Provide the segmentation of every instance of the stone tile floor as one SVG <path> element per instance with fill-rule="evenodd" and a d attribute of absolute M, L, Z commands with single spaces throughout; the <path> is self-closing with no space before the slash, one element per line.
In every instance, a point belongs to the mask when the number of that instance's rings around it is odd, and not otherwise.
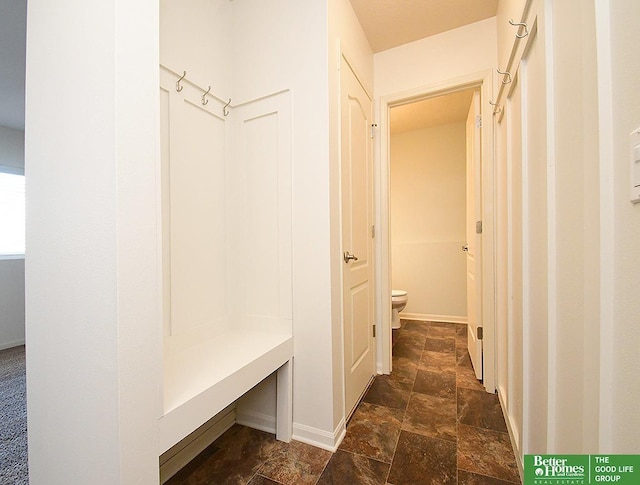
<path fill-rule="evenodd" d="M 508 485 L 521 483 L 502 412 L 496 395 L 486 393 L 474 376 L 466 346 L 466 325 L 404 321 L 402 329 L 394 332 L 393 357 L 393 373 L 389 376 L 377 376 L 348 424 L 346 436 L 337 452 L 333 453 L 294 441 L 288 444 L 276 441 L 273 435 L 241 426 L 236 424 L 166 484 L 171 485 L 266 485 L 271 484 L 308 485 L 408 485 L 413 484 Z"/>

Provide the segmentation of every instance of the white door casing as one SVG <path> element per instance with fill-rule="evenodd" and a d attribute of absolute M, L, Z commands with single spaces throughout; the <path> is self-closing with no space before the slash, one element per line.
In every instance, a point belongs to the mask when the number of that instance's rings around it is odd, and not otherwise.
<path fill-rule="evenodd" d="M 372 232 L 373 216 L 373 175 L 371 149 L 371 100 L 344 57 L 341 63 L 341 178 L 343 285 L 343 323 L 345 390 L 345 405 L 346 417 L 350 416 L 375 373 L 375 339 L 373 335 L 374 313 L 374 261 Z"/>
<path fill-rule="evenodd" d="M 467 198 L 466 223 L 466 231 L 467 243 L 465 247 L 467 263 L 467 283 L 468 349 L 477 379 L 483 379 L 483 356 L 482 341 L 479 337 L 479 330 L 482 326 L 482 244 L 481 228 L 477 225 L 482 225 L 481 137 L 480 92 L 475 90 L 466 122 L 466 166 L 466 194 Z"/>

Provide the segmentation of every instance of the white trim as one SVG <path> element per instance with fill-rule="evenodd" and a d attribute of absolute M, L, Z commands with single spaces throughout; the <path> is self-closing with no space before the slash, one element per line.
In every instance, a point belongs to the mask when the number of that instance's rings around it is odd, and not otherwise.
<path fill-rule="evenodd" d="M 330 432 L 322 430 L 309 426 L 294 422 L 293 427 L 293 435 L 292 439 L 323 449 L 333 452 L 337 450 L 346 433 L 345 419 L 341 419 L 334 431 Z"/>
<path fill-rule="evenodd" d="M 547 377 L 548 381 L 546 439 L 547 453 L 558 453 L 562 451 L 556 449 L 557 435 L 557 387 L 558 355 L 557 336 L 558 332 L 557 309 L 558 286 L 557 281 L 557 219 L 556 202 L 557 198 L 556 187 L 556 119 L 555 110 L 556 100 L 554 56 L 555 42 L 554 36 L 552 0 L 545 0 L 544 24 L 545 48 L 546 88 L 547 92 L 546 101 L 547 185 L 547 321 Z"/>
<path fill-rule="evenodd" d="M 21 254 L 0 254 L 0 261 L 5 260 L 24 260 L 25 258 L 25 254 L 23 253 Z"/>
<path fill-rule="evenodd" d="M 275 416 L 271 416 L 266 414 L 252 411 L 247 412 L 245 411 L 236 410 L 236 424 L 243 425 L 252 428 L 267 432 L 272 434 L 276 434 L 276 420 Z"/>
<path fill-rule="evenodd" d="M 386 373 L 385 366 L 391 369 L 391 302 L 388 296 L 391 292 L 390 210 L 389 195 L 390 165 L 390 136 L 389 109 L 394 106 L 441 95 L 472 87 L 480 86 L 482 99 L 481 114 L 487 121 L 492 111 L 489 101 L 493 90 L 491 69 L 465 75 L 438 83 L 380 97 L 379 113 L 380 119 L 380 151 L 374 161 L 375 174 L 380 182 L 376 196 L 376 202 L 379 206 L 378 235 L 375 242 L 376 252 L 379 256 L 377 278 L 378 299 L 381 303 L 381 309 L 377 325 L 380 330 L 381 362 L 378 367 L 378 373 Z M 482 296 L 483 306 L 482 323 L 485 335 L 483 358 L 485 372 L 484 379 L 486 389 L 492 393 L 495 388 L 495 256 L 493 188 L 494 184 L 493 123 L 483 123 L 482 142 L 483 148 L 483 223 L 485 230 L 483 237 L 483 271 L 482 280 L 485 290 Z M 382 302 L 388 301 L 388 305 Z"/>
<path fill-rule="evenodd" d="M 599 142 L 600 192 L 600 350 L 599 403 L 600 407 L 599 420 L 599 453 L 613 453 L 612 419 L 613 414 L 613 396 L 611 392 L 611 384 L 613 380 L 613 360 L 614 352 L 613 341 L 615 333 L 614 308 L 614 215 L 614 161 L 612 75 L 610 11 L 610 0 L 595 0 L 596 41 L 598 82 Z"/>
<path fill-rule="evenodd" d="M 3 350 L 11 348 L 25 345 L 25 340 L 24 338 L 16 340 L 7 342 L 0 343 L 0 350 Z"/>
<path fill-rule="evenodd" d="M 516 433 L 517 427 L 513 422 L 512 417 L 509 413 L 504 411 L 508 409 L 504 402 L 502 393 L 498 391 L 498 397 L 501 408 L 506 424 L 508 433 L 514 453 L 516 459 L 516 463 L 519 471 L 521 483 L 524 483 L 524 477 L 523 456 L 520 449 L 518 448 L 519 438 L 518 434 Z"/>
<path fill-rule="evenodd" d="M 467 316 L 438 315 L 432 314 L 408 313 L 401 313 L 399 314 L 401 319 L 415 321 L 419 321 L 440 322 L 456 324 L 467 324 Z"/>
<path fill-rule="evenodd" d="M 166 452 L 160 456 L 160 483 L 164 483 L 167 481 L 210 445 L 232 426 L 236 422 L 235 403 L 234 403 L 199 429 Z"/>

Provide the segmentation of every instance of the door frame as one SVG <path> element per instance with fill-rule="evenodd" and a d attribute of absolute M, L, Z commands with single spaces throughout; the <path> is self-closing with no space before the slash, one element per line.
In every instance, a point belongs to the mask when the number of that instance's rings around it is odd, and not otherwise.
<path fill-rule="evenodd" d="M 390 134 L 389 111 L 392 107 L 473 87 L 479 87 L 481 95 L 482 137 L 482 209 L 483 223 L 482 246 L 482 301 L 484 386 L 487 392 L 495 393 L 495 312 L 495 223 L 494 210 L 496 206 L 495 191 L 494 127 L 493 110 L 489 102 L 493 93 L 493 71 L 485 70 L 441 82 L 387 95 L 380 97 L 379 116 L 380 149 L 374 157 L 374 167 L 377 189 L 375 196 L 377 237 L 374 242 L 377 259 L 375 278 L 379 304 L 376 325 L 379 330 L 377 342 L 377 373 L 388 374 L 392 371 L 391 340 L 391 254 L 390 231 Z"/>

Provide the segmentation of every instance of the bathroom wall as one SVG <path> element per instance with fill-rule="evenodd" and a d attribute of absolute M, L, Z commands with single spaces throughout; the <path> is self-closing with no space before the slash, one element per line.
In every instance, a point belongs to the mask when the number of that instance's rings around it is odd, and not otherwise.
<path fill-rule="evenodd" d="M 2 311 L 0 315 L 0 349 L 2 349 L 24 344 L 25 340 L 25 306 L 24 275 L 24 258 L 18 259 L 4 259 L 0 259 L 0 307 Z M 24 131 L 6 127 L 0 125 L 0 172 L 19 174 L 24 174 Z"/>
<path fill-rule="evenodd" d="M 466 322 L 466 254 L 460 248 L 465 244 L 466 186 L 466 130 L 464 122 L 454 123 L 395 134 L 391 135 L 391 176 L 390 183 L 392 269 L 392 288 L 408 290 L 409 301 L 403 312 L 405 318 L 459 322 Z"/>

